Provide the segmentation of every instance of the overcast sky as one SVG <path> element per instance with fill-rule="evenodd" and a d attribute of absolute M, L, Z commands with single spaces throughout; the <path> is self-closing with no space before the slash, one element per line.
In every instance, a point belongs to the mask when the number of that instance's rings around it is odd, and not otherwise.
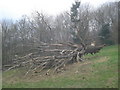
<path fill-rule="evenodd" d="M 31 13 L 35 10 L 42 12 L 44 12 L 51 15 L 56 15 L 64 11 L 69 10 L 71 9 L 69 8 L 73 5 L 71 4 L 76 0 L 0 0 L 0 20 L 4 18 L 8 19 L 7 18 L 11 19 L 9 18 L 15 19 L 19 18 L 23 15 L 25 14 L 30 15 L 30 13 Z M 99 6 L 99 5 L 108 1 L 119 1 L 117 0 L 81 0 L 81 3 L 85 3 L 87 2 L 94 6 L 95 7 Z"/>

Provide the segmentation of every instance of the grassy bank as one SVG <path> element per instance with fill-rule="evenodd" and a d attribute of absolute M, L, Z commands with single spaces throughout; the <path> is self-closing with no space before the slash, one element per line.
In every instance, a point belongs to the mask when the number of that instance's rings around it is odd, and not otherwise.
<path fill-rule="evenodd" d="M 65 71 L 61 73 L 56 74 L 47 76 L 43 74 L 38 73 L 40 74 L 28 75 L 27 77 L 23 77 L 24 75 L 25 69 L 19 69 L 13 70 L 6 72 L 3 73 L 3 88 L 117 88 L 118 86 L 118 50 L 117 46 L 110 46 L 103 48 L 100 52 L 100 53 L 93 55 L 86 55 L 85 58 L 86 59 L 84 62 L 76 63 L 72 65 L 67 66 Z"/>

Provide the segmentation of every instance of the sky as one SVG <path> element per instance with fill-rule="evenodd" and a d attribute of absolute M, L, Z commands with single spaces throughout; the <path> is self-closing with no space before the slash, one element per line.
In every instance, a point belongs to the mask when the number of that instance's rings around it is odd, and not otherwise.
<path fill-rule="evenodd" d="M 50 15 L 58 15 L 58 14 L 67 10 L 67 11 L 70 10 L 71 5 L 72 7 L 72 2 L 73 4 L 75 0 L 0 0 L 0 20 L 5 19 L 18 19 L 23 15 L 30 15 L 33 11 L 37 10 L 37 11 L 46 13 Z M 80 0 L 81 2 L 81 4 L 86 3 L 86 2 L 90 4 L 95 7 L 99 6 L 101 4 L 110 1 L 108 2 L 113 1 L 119 1 L 117 0 Z"/>

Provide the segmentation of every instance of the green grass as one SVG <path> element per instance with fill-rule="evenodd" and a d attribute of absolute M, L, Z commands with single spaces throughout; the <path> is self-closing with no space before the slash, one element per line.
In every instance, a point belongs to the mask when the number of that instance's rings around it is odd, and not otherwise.
<path fill-rule="evenodd" d="M 84 57 L 88 59 L 83 62 L 70 65 L 66 67 L 67 70 L 62 73 L 60 73 L 48 76 L 42 75 L 44 76 L 40 76 L 40 74 L 36 74 L 33 76 L 28 75 L 28 77 L 23 77 L 25 70 L 21 68 L 21 69 L 12 70 L 7 72 L 4 72 L 3 75 L 3 88 L 117 88 L 118 86 L 118 50 L 117 46 L 110 46 L 103 48 L 98 54 L 91 56 L 93 55 L 87 55 Z M 76 72 L 77 70 L 77 74 Z"/>

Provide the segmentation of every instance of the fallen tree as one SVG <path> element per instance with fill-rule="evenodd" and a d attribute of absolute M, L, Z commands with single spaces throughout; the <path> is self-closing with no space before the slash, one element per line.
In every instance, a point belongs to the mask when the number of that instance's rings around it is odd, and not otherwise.
<path fill-rule="evenodd" d="M 85 51 L 85 54 L 93 54 L 91 55 L 98 53 L 99 53 L 99 51 L 106 45 L 104 44 L 105 45 L 95 46 L 88 46 Z"/>
<path fill-rule="evenodd" d="M 38 54 L 43 53 L 43 54 L 45 53 L 49 53 L 50 55 L 48 56 L 37 56 L 35 57 L 33 56 L 37 54 L 35 53 L 31 53 L 22 57 L 18 57 L 14 59 L 13 60 L 13 64 L 9 66 L 12 66 L 8 68 L 7 67 L 6 71 L 17 68 L 22 67 L 28 67 L 28 70 L 25 75 L 26 75 L 31 71 L 38 72 L 37 69 L 39 69 L 39 73 L 40 72 L 45 69 L 49 69 L 54 68 L 56 72 L 60 70 L 60 69 L 65 67 L 68 64 L 70 64 L 78 62 L 83 60 L 82 57 L 83 56 L 85 51 L 84 48 L 77 47 L 77 46 L 76 44 L 76 48 L 72 50 L 71 48 L 71 50 L 65 49 L 45 49 L 47 50 L 43 49 L 43 50 L 38 48 L 38 52 L 37 52 Z M 51 45 L 46 45 L 50 47 L 50 46 L 54 46 L 54 45 L 59 47 L 60 46 L 64 46 L 68 44 L 49 44 Z M 51 55 L 51 51 L 52 52 L 54 52 L 54 55 Z M 44 45 L 40 45 L 43 46 L 44 48 Z M 75 46 L 74 44 L 73 47 Z M 72 48 L 72 45 L 71 46 Z"/>
<path fill-rule="evenodd" d="M 54 72 L 61 72 L 59 71 L 64 69 L 66 65 L 75 63 L 83 61 L 83 60 L 82 56 L 89 53 L 94 54 L 100 51 L 100 49 L 102 49 L 104 45 L 96 46 L 89 46 L 85 48 L 81 45 L 66 43 L 68 44 L 64 44 L 60 43 L 62 44 L 50 44 L 42 45 L 39 47 L 49 46 L 48 48 L 44 49 L 40 49 L 38 48 L 37 52 L 33 53 L 31 53 L 22 57 L 18 57 L 14 59 L 13 60 L 13 64 L 11 65 L 7 65 L 2 68 L 6 67 L 8 68 L 4 71 L 7 71 L 13 69 L 22 67 L 26 67 L 27 68 L 27 72 L 25 73 L 25 77 L 29 72 L 33 71 L 31 72 L 40 73 L 42 70 L 47 69 L 49 70 L 46 73 L 47 76 L 50 69 L 54 69 Z M 50 49 L 50 46 L 64 46 L 62 47 L 66 46 L 66 45 L 70 47 L 73 47 L 70 49 Z M 44 55 L 44 53 L 50 54 L 46 56 L 40 56 L 39 55 L 39 54 L 41 54 L 42 52 L 43 54 Z M 52 54 L 50 53 L 55 52 Z M 39 56 L 35 55 L 38 54 L 38 55 Z M 73 48 L 74 47 L 74 50 Z"/>

